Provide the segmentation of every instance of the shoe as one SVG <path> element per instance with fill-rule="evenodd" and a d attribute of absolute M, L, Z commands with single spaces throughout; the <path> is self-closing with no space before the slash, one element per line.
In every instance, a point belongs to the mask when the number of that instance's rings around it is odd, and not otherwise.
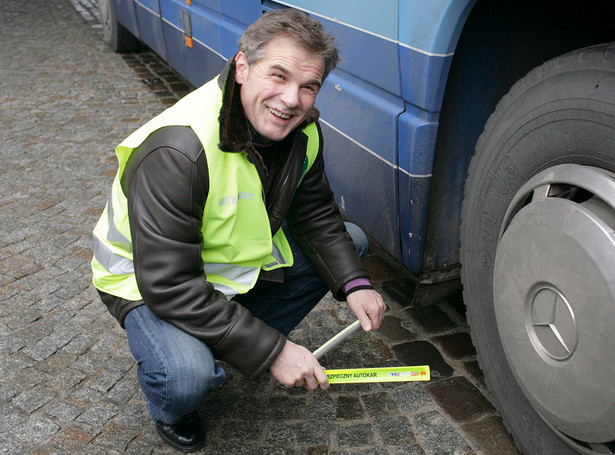
<path fill-rule="evenodd" d="M 192 452 L 198 450 L 205 442 L 205 432 L 203 422 L 196 411 L 183 417 L 178 423 L 171 425 L 160 423 L 155 424 L 158 433 L 162 440 L 174 448 L 182 452 Z"/>

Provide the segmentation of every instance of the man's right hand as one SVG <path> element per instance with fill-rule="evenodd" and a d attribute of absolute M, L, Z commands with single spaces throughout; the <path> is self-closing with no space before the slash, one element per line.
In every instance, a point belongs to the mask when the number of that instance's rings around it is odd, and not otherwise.
<path fill-rule="evenodd" d="M 287 340 L 282 350 L 276 359 L 270 367 L 270 371 L 275 378 L 286 387 L 304 387 L 309 390 L 316 390 L 319 386 L 325 391 L 329 386 L 328 378 L 323 368 L 309 350 L 301 346 Z"/>

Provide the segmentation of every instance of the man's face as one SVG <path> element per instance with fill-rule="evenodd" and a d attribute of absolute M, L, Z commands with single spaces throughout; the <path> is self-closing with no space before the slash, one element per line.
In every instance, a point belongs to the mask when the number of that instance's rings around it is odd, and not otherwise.
<path fill-rule="evenodd" d="M 307 52 L 288 37 L 282 36 L 271 40 L 265 48 L 265 53 L 263 58 L 248 66 L 246 55 L 239 51 L 236 57 L 236 82 L 241 84 L 241 101 L 248 120 L 255 130 L 266 139 L 276 141 L 282 140 L 305 119 L 314 106 L 316 95 L 321 87 L 324 70 L 324 63 L 322 59 Z"/>

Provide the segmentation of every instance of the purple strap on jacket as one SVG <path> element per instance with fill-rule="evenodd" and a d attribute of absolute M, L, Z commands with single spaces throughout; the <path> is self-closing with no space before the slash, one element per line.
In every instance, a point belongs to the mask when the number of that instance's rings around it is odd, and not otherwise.
<path fill-rule="evenodd" d="M 367 278 L 358 278 L 348 281 L 342 288 L 343 292 L 347 295 L 356 288 L 367 289 L 372 289 L 371 281 Z"/>

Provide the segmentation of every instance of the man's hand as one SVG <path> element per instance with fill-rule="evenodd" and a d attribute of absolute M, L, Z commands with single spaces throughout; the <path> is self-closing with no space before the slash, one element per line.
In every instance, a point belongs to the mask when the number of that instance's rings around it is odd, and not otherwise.
<path fill-rule="evenodd" d="M 328 378 L 318 360 L 305 348 L 287 340 L 282 350 L 276 359 L 270 367 L 270 371 L 275 378 L 286 387 L 304 387 L 309 390 L 316 390 L 319 386 L 325 391 L 329 386 Z"/>
<path fill-rule="evenodd" d="M 376 291 L 372 289 L 362 289 L 348 294 L 347 301 L 348 305 L 360 322 L 362 329 L 367 332 L 378 329 L 380 326 L 384 317 L 386 306 L 380 294 Z"/>

